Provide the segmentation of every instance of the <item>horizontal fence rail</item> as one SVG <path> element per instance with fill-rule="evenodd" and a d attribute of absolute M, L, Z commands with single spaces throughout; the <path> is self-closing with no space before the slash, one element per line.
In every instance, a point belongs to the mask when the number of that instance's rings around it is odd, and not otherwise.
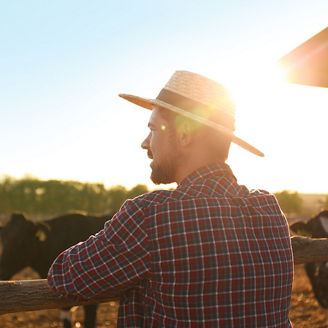
<path fill-rule="evenodd" d="M 119 300 L 122 291 L 117 291 L 110 294 L 103 295 L 88 301 L 82 301 L 64 300 L 59 298 L 52 292 L 47 283 L 47 279 L 40 279 L 36 280 L 6 281 L 0 281 L 0 315 L 9 313 L 47 309 L 61 308 L 71 306 L 106 302 L 115 300 Z M 303 237 L 295 236 L 291 238 L 294 257 L 294 264 L 300 264 L 310 262 L 323 262 L 328 261 L 328 239 L 314 239 Z"/>

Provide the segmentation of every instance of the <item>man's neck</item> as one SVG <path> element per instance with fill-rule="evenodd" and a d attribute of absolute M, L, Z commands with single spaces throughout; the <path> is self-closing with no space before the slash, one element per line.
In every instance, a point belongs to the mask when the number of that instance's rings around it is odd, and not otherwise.
<path fill-rule="evenodd" d="M 216 159 L 213 159 L 213 158 L 205 160 L 201 160 L 196 156 L 195 155 L 193 159 L 189 161 L 185 161 L 184 165 L 180 165 L 178 171 L 177 169 L 176 179 L 175 181 L 179 184 L 188 176 L 195 171 L 199 169 L 208 165 L 214 164 L 220 162 Z"/>

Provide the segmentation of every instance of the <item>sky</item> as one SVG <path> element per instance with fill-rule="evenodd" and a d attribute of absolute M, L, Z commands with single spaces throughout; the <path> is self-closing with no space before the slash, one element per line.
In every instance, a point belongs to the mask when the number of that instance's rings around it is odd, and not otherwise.
<path fill-rule="evenodd" d="M 232 145 L 228 162 L 241 184 L 274 192 L 287 189 L 301 192 L 328 193 L 327 162 L 327 147 L 328 89 L 288 84 L 284 79 L 284 73 L 275 65 L 278 59 L 327 26 L 328 0 L 284 0 L 268 1 L 246 0 L 212 1 L 208 0 L 124 1 L 96 0 L 92 1 L 58 0 L 0 1 L 0 176 L 22 177 L 28 175 L 44 179 L 74 180 L 103 183 L 108 187 L 119 184 L 129 188 L 138 183 L 146 184 L 152 189 L 168 186 L 154 186 L 150 179 L 149 159 L 139 146 L 148 133 L 147 123 L 151 113 L 118 97 L 118 93 L 128 93 L 144 97 L 154 98 L 176 70 L 187 70 L 204 75 L 228 87 L 237 105 L 236 134 L 264 152 L 266 157 L 260 158 L 236 146 Z"/>

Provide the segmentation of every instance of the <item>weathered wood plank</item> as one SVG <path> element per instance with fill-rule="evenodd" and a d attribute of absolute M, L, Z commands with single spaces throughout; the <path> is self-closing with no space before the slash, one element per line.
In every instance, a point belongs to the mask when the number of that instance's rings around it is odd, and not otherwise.
<path fill-rule="evenodd" d="M 34 280 L 6 281 L 0 281 L 0 315 L 3 314 L 17 312 L 59 308 L 77 305 L 81 305 L 111 301 L 115 300 L 119 300 L 120 296 L 118 292 L 99 297 L 90 301 L 84 301 L 64 300 L 59 298 L 52 292 L 47 283 L 47 279 L 38 279 Z"/>
<path fill-rule="evenodd" d="M 295 236 L 291 238 L 294 257 L 294 263 L 297 264 L 312 262 L 323 262 L 328 261 L 328 239 L 324 238 L 317 239 L 313 239 L 304 237 Z"/>

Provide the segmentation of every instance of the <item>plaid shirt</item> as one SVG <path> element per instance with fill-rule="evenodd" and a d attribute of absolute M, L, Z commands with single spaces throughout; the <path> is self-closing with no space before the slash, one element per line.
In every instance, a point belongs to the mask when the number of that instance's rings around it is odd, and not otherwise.
<path fill-rule="evenodd" d="M 238 184 L 227 164 L 218 164 L 205 167 L 192 173 L 174 190 L 155 191 L 127 201 L 113 218 L 105 224 L 104 229 L 84 242 L 76 245 L 61 253 L 51 267 L 48 276 L 49 285 L 59 296 L 68 297 L 90 298 L 102 293 L 133 286 L 121 298 L 118 320 L 118 327 L 272 327 L 291 327 L 288 316 L 293 275 L 293 260 L 288 226 L 274 196 L 265 191 L 252 191 Z"/>

